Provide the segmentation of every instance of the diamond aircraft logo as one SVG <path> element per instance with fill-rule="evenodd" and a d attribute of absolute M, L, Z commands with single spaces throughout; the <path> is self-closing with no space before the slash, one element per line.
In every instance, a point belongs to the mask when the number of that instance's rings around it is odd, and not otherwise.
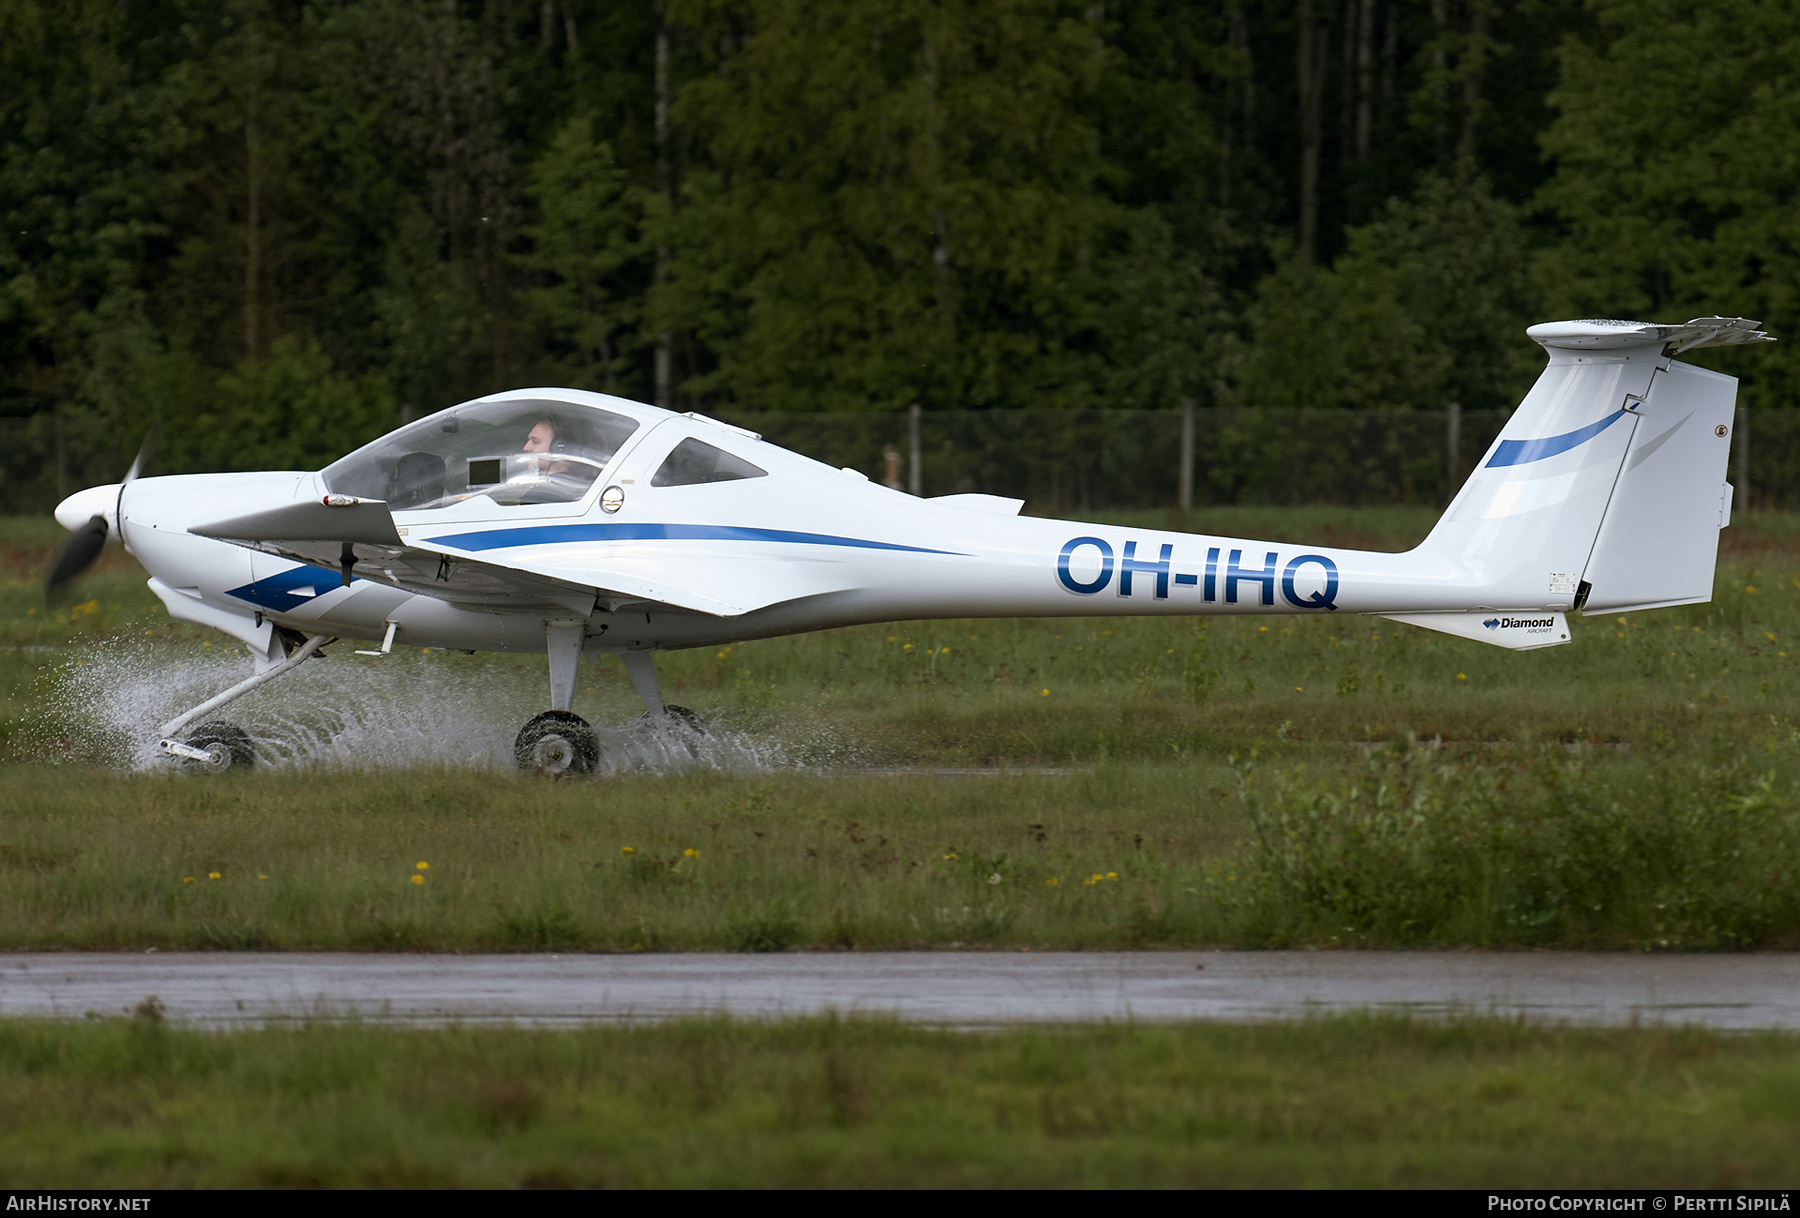
<path fill-rule="evenodd" d="M 1482 623 L 1485 627 L 1491 630 L 1496 629 L 1501 625 L 1500 619 L 1494 618 L 1486 620 Z"/>

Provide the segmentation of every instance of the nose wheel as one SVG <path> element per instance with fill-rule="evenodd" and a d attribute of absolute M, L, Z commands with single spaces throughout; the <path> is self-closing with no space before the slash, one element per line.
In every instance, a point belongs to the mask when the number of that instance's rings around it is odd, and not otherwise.
<path fill-rule="evenodd" d="M 241 770 L 249 769 L 254 763 L 255 755 L 253 746 L 248 734 L 234 724 L 223 722 L 212 722 L 201 725 L 182 741 L 164 740 L 160 746 L 164 753 L 177 758 L 190 767 L 212 774 L 221 774 L 234 769 Z"/>
<path fill-rule="evenodd" d="M 599 765 L 600 749 L 595 733 L 585 720 L 567 710 L 551 710 L 538 715 L 525 724 L 515 741 L 515 759 L 520 769 L 556 777 L 591 773 Z"/>

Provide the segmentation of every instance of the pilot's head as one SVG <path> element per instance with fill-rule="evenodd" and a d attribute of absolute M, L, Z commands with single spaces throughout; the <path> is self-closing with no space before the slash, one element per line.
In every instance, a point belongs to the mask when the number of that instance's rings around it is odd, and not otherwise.
<path fill-rule="evenodd" d="M 549 453 L 557 440 L 558 429 L 550 419 L 543 419 L 536 422 L 531 428 L 523 447 L 522 451 L 528 453 Z"/>

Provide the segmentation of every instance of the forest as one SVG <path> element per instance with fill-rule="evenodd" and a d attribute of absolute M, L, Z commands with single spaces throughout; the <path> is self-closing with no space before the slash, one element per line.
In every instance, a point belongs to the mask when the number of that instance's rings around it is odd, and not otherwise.
<path fill-rule="evenodd" d="M 166 468 L 313 467 L 402 421 L 499 388 L 560 383 L 703 412 L 1209 407 L 1504 408 L 1515 403 L 1540 359 L 1521 328 L 1549 317 L 1751 315 L 1785 341 L 1730 358 L 1749 406 L 1787 406 L 1798 374 L 1800 6 L 1759 0 L 402 0 L 0 0 L 0 415 L 66 425 L 126 461 L 152 416 L 167 419 Z"/>

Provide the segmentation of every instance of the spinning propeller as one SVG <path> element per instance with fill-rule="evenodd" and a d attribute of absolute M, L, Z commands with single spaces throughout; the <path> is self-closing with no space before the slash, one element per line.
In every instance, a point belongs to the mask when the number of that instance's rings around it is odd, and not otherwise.
<path fill-rule="evenodd" d="M 113 513 L 110 519 L 104 512 L 96 512 L 85 522 L 71 529 L 71 535 L 59 548 L 45 573 L 44 584 L 46 603 L 53 603 L 65 586 L 90 568 L 100 553 L 111 531 L 117 527 L 125 488 L 138 477 L 154 455 L 161 439 L 162 425 L 159 417 L 148 431 L 130 468 L 119 485 L 112 505 Z"/>

